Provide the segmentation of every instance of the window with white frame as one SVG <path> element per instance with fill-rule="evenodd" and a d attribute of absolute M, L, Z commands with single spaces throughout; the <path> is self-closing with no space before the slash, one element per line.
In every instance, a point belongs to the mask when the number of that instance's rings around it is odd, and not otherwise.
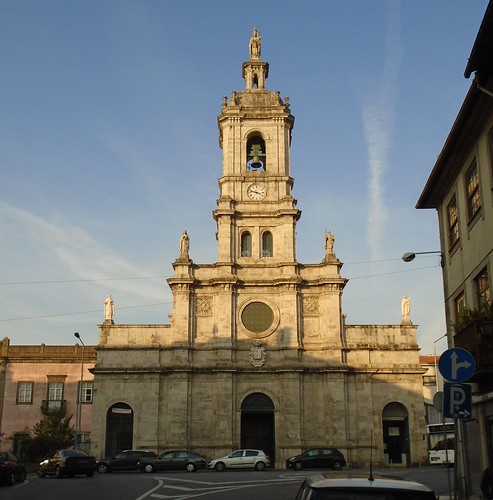
<path fill-rule="evenodd" d="M 50 382 L 48 385 L 48 399 L 51 401 L 61 401 L 63 396 L 63 386 L 64 386 L 63 382 Z"/>
<path fill-rule="evenodd" d="M 79 383 L 80 395 L 80 402 L 83 403 L 92 403 L 93 399 L 93 382 L 91 381 L 84 381 L 81 383 Z"/>
<path fill-rule="evenodd" d="M 33 382 L 18 382 L 17 387 L 17 391 L 16 404 L 32 404 L 33 388 Z"/>
<path fill-rule="evenodd" d="M 64 382 L 48 382 L 48 397 L 47 406 L 48 410 L 53 410 L 62 407 L 63 401 L 63 396 Z"/>

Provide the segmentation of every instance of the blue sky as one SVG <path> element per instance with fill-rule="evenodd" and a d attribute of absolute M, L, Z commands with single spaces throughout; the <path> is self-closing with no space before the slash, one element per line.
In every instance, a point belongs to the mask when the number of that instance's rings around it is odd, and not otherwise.
<path fill-rule="evenodd" d="M 402 295 L 411 297 L 411 320 L 418 325 L 418 341 L 422 354 L 433 352 L 433 342 L 445 333 L 441 269 L 437 255 L 421 256 L 407 265 L 401 259 L 403 252 L 439 250 L 437 217 L 434 210 L 415 210 L 416 203 L 471 83 L 462 76 L 488 2 L 484 0 L 431 0 L 396 1 L 371 0 L 237 1 L 233 0 L 133 1 L 32 1 L 0 0 L 1 115 L 0 121 L 0 338 L 9 337 L 12 344 L 76 344 L 73 334 L 77 330 L 86 344 L 97 344 L 97 324 L 103 321 L 103 301 L 110 292 L 114 298 L 116 323 L 167 323 L 172 299 L 165 279 L 173 274 L 171 263 L 179 254 L 179 237 L 185 228 L 190 236 L 190 257 L 197 263 L 214 263 L 218 255 L 212 213 L 216 203 L 221 166 L 217 121 L 223 96 L 245 89 L 240 66 L 248 57 L 248 42 L 255 25 L 262 36 L 262 59 L 271 64 L 266 87 L 289 97 L 295 120 L 292 143 L 291 172 L 295 180 L 293 193 L 303 214 L 297 226 L 297 259 L 304 264 L 322 261 L 325 229 L 335 234 L 335 254 L 344 264 L 341 274 L 349 280 L 342 299 L 348 324 L 400 324 Z M 437 353 L 447 347 L 441 340 Z"/>

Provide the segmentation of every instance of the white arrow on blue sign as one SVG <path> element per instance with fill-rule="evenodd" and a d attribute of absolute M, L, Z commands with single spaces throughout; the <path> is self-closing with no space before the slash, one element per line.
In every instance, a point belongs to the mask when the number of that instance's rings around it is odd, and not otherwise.
<path fill-rule="evenodd" d="M 470 352 L 461 348 L 452 348 L 447 350 L 440 356 L 439 363 L 439 370 L 442 376 L 448 381 L 454 383 L 459 383 L 466 382 L 473 374 L 475 370 L 475 362 L 474 358 Z"/>
<path fill-rule="evenodd" d="M 471 386 L 467 384 L 463 384 L 445 383 L 444 385 L 443 411 L 444 417 L 451 418 L 462 418 L 466 419 L 470 417 L 472 410 L 472 393 Z"/>

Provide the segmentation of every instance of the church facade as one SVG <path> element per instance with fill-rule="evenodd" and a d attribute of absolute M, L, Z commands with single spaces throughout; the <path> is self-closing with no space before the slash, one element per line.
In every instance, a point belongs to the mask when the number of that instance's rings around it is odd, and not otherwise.
<path fill-rule="evenodd" d="M 136 325 L 114 324 L 111 313 L 100 327 L 95 368 L 91 452 L 97 456 L 109 455 L 126 448 L 145 448 L 161 452 L 167 449 L 191 449 L 211 459 L 241 447 L 264 449 L 279 468 L 291 456 L 308 447 L 331 446 L 339 448 L 353 466 L 370 463 L 411 465 L 426 462 L 423 380 L 416 337 L 416 327 L 404 313 L 401 325 L 346 325 L 341 304 L 346 279 L 341 274 L 341 263 L 334 253 L 334 236 L 327 232 L 324 257 L 321 263 L 303 264 L 296 259 L 296 226 L 301 214 L 292 193 L 294 181 L 290 174 L 290 147 L 294 120 L 288 99 L 266 89 L 269 64 L 261 60 L 260 34 L 255 29 L 249 46 L 250 58 L 241 66 L 246 89 L 224 98 L 218 121 L 220 143 L 223 153 L 217 206 L 213 213 L 217 226 L 218 260 L 213 264 L 196 264 L 190 257 L 190 241 L 186 232 L 181 236 L 179 257 L 173 262 L 174 274 L 168 281 L 174 299 L 169 325 Z"/>

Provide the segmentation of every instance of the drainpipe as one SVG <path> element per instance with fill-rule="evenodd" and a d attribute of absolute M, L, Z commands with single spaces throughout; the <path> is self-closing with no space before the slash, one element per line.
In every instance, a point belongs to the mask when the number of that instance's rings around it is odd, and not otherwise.
<path fill-rule="evenodd" d="M 475 78 L 473 82 L 480 91 L 493 98 L 493 92 L 492 92 L 485 88 L 480 85 L 478 80 L 477 73 L 476 71 L 476 75 Z"/>

